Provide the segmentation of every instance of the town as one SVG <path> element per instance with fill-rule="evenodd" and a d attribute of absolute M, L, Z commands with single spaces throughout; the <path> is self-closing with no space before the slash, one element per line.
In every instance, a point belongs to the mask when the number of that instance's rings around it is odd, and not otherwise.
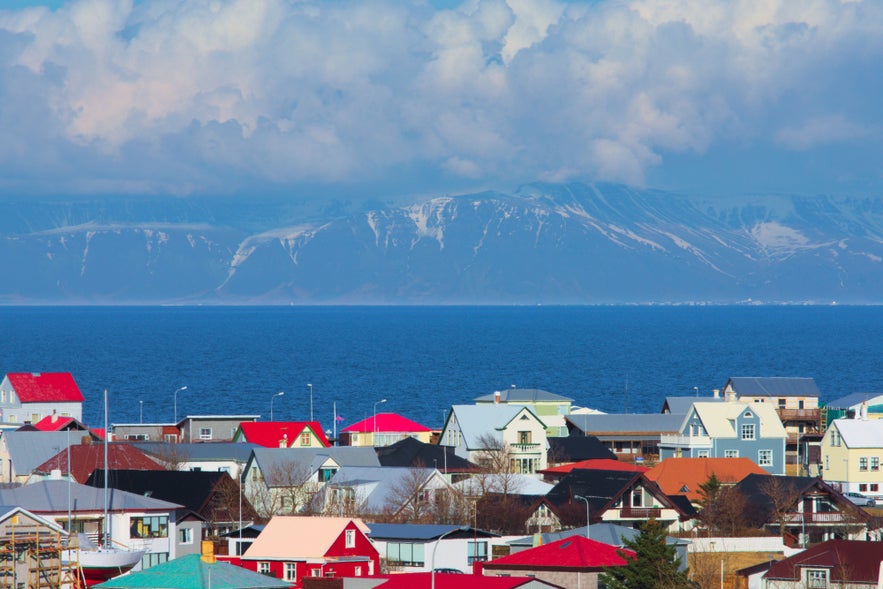
<path fill-rule="evenodd" d="M 883 555 L 883 522 L 876 506 L 883 498 L 883 394 L 857 393 L 822 404 L 815 380 L 807 377 L 730 377 L 709 396 L 666 397 L 657 414 L 607 414 L 574 404 L 575 400 L 546 390 L 510 388 L 478 396 L 471 405 L 448 406 L 442 429 L 432 429 L 375 405 L 373 415 L 333 433 L 316 421 L 265 421 L 258 415 L 176 415 L 174 423 L 115 423 L 93 428 L 82 422 L 84 398 L 71 373 L 7 373 L 0 384 L 0 576 L 2 587 L 35 589 L 96 587 L 373 589 L 479 587 L 506 589 L 632 587 L 623 571 L 642 566 L 664 567 L 671 575 L 661 587 L 724 588 L 881 587 Z M 646 562 L 656 541 L 666 562 Z"/>

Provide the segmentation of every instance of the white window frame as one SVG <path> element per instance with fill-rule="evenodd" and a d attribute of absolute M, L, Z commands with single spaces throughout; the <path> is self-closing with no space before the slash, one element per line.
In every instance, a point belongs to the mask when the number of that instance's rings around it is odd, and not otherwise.
<path fill-rule="evenodd" d="M 773 466 L 773 451 L 770 449 L 762 449 L 758 451 L 758 466 Z"/>
<path fill-rule="evenodd" d="M 741 440 L 756 440 L 756 429 L 755 424 L 751 423 L 746 424 L 741 424 Z"/>
<path fill-rule="evenodd" d="M 345 548 L 354 548 L 356 545 L 356 534 L 354 529 L 346 529 L 345 532 Z"/>
<path fill-rule="evenodd" d="M 259 561 L 257 564 L 257 573 L 266 575 L 270 573 L 270 563 L 267 561 Z"/>
<path fill-rule="evenodd" d="M 199 432 L 199 440 L 212 440 L 212 427 L 200 427 Z"/>
<path fill-rule="evenodd" d="M 193 529 L 185 527 L 178 527 L 179 537 L 179 544 L 186 545 L 193 544 Z"/>
<path fill-rule="evenodd" d="M 728 449 L 724 451 L 724 457 L 727 458 L 737 458 L 741 455 L 740 454 L 738 449 Z"/>
<path fill-rule="evenodd" d="M 284 576 L 283 580 L 294 583 L 297 581 L 297 562 L 290 562 L 286 561 L 284 571 Z"/>
<path fill-rule="evenodd" d="M 697 457 L 700 458 L 708 458 L 709 456 L 709 450 L 707 449 L 701 449 L 697 450 Z"/>
<path fill-rule="evenodd" d="M 860 472 L 864 472 L 868 471 L 868 457 L 862 456 L 863 457 L 859 457 L 859 467 L 858 467 Z"/>

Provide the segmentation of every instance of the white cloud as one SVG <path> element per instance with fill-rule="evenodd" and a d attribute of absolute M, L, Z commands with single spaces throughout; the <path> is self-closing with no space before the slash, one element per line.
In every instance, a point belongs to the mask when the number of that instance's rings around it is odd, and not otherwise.
<path fill-rule="evenodd" d="M 640 183 L 673 154 L 696 156 L 722 144 L 773 144 L 792 151 L 868 140 L 881 126 L 879 62 L 883 54 L 883 3 L 828 0 L 759 0 L 559 2 L 554 0 L 467 0 L 454 9 L 435 9 L 425 3 L 259 0 L 74 0 L 59 9 L 0 10 L 0 172 L 7 188 L 49 182 L 75 190 L 212 190 L 258 182 L 281 184 L 374 181 L 405 165 L 479 181 L 584 178 Z"/>

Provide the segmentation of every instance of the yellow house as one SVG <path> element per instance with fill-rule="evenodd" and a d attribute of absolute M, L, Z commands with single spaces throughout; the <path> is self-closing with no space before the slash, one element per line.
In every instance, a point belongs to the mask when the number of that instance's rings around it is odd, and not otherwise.
<path fill-rule="evenodd" d="M 843 492 L 858 492 L 878 499 L 883 498 L 883 472 L 880 465 L 883 460 L 883 420 L 837 419 L 831 423 L 822 440 L 821 447 L 822 477 L 825 481 Z"/>

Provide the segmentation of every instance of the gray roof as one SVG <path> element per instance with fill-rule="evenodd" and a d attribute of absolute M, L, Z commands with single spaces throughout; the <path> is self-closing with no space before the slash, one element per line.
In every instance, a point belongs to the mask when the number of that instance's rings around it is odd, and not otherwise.
<path fill-rule="evenodd" d="M 727 381 L 727 386 L 731 386 L 738 396 L 786 397 L 791 396 L 820 397 L 820 392 L 813 378 L 805 377 L 732 377 Z"/>
<path fill-rule="evenodd" d="M 867 401 L 869 405 L 874 405 L 883 404 L 883 393 L 874 393 L 856 392 L 829 402 L 824 405 L 828 408 L 837 409 L 858 409 L 863 402 Z"/>
<path fill-rule="evenodd" d="M 722 402 L 724 398 L 720 397 L 679 396 L 670 396 L 665 398 L 664 407 L 667 406 L 669 410 L 668 413 L 675 414 L 688 414 L 694 402 Z"/>
<path fill-rule="evenodd" d="M 401 502 L 401 491 L 413 486 L 417 480 L 422 480 L 424 485 L 437 470 L 433 468 L 391 467 L 366 467 L 350 466 L 341 468 L 327 483 L 329 487 L 358 487 L 363 494 L 356 497 L 356 501 L 362 505 L 368 512 L 379 513 L 388 507 L 400 507 L 392 504 Z"/>
<path fill-rule="evenodd" d="M 215 460 L 219 461 L 230 460 L 244 463 L 250 456 L 253 449 L 261 447 L 254 444 L 248 443 L 221 442 L 205 443 L 183 443 L 169 444 L 165 442 L 138 442 L 133 444 L 138 449 L 152 456 L 165 457 L 173 455 L 178 459 L 185 461 L 208 461 Z"/>
<path fill-rule="evenodd" d="M 436 539 L 449 532 L 460 529 L 458 525 L 432 524 L 421 524 L 367 523 L 370 530 L 368 537 L 374 540 L 422 540 L 427 541 Z M 469 528 L 463 531 L 468 537 L 476 534 L 482 537 L 498 537 L 497 534 Z M 456 537 L 456 534 L 451 534 L 451 536 Z"/>
<path fill-rule="evenodd" d="M 637 529 L 608 523 L 591 524 L 589 533 L 592 540 L 618 547 L 624 546 L 624 539 L 631 540 L 640 533 Z M 542 544 L 546 544 L 572 536 L 585 536 L 587 527 L 583 526 L 578 528 L 556 532 L 542 534 Z M 534 536 L 527 536 L 508 541 L 507 544 L 515 546 L 533 546 Z M 690 540 L 666 536 L 666 544 L 689 545 Z"/>
<path fill-rule="evenodd" d="M 573 399 L 556 394 L 540 389 L 513 389 L 511 388 L 498 391 L 501 397 L 500 401 L 504 403 L 513 402 L 572 402 Z M 483 395 L 476 398 L 474 400 L 481 403 L 489 402 L 494 403 L 496 392 L 487 395 Z"/>
<path fill-rule="evenodd" d="M 481 449 L 480 439 L 488 434 L 498 441 L 502 441 L 502 430 L 523 411 L 527 411 L 537 419 L 541 424 L 543 423 L 529 407 L 520 405 L 496 404 L 483 404 L 479 405 L 452 405 L 450 415 L 455 416 L 467 448 L 471 450 L 476 449 Z"/>
<path fill-rule="evenodd" d="M 44 480 L 39 482 L 10 489 L 0 489 L 0 505 L 16 505 L 37 513 L 64 513 L 70 508 L 73 512 L 101 512 L 104 508 L 104 489 L 61 480 Z M 173 511 L 183 506 L 177 504 L 119 490 L 108 489 L 108 510 L 112 512 L 139 511 Z"/>
<path fill-rule="evenodd" d="M 651 414 L 589 414 L 569 415 L 566 419 L 581 431 L 597 436 L 623 434 L 644 434 L 649 436 L 656 435 L 662 432 L 678 432 L 686 414 L 672 414 L 653 413 Z"/>
<path fill-rule="evenodd" d="M 83 436 L 90 435 L 86 432 L 66 432 L 20 431 L 4 431 L 2 435 L 5 441 L 16 472 L 20 475 L 26 475 L 70 445 L 80 444 Z"/>
<path fill-rule="evenodd" d="M 381 467 L 380 463 L 373 447 L 334 446 L 326 448 L 274 448 L 254 447 L 252 451 L 253 457 L 249 460 L 254 460 L 265 474 L 281 469 L 289 472 L 293 469 L 303 470 L 309 473 L 315 472 L 330 458 L 342 468 L 351 466 L 366 467 Z"/>

